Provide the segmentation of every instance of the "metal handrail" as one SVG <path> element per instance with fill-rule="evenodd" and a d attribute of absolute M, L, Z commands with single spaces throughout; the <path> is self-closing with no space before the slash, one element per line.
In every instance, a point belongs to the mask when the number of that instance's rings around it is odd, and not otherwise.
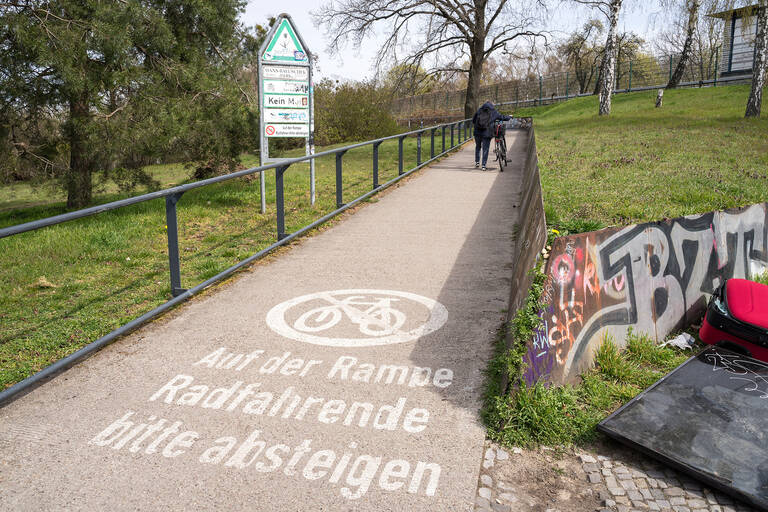
<path fill-rule="evenodd" d="M 552 96 L 541 96 L 529 97 L 507 101 L 501 101 L 495 104 L 497 107 L 516 106 L 514 107 L 540 106 L 544 104 L 550 104 L 557 101 L 565 101 L 571 99 L 592 96 L 596 95 L 592 92 L 587 92 L 583 93 L 576 93 Z M 677 88 L 688 88 L 710 86 L 727 85 L 733 83 L 743 82 L 751 79 L 751 73 L 746 73 L 734 72 L 735 74 L 720 77 L 712 79 L 688 81 L 679 83 Z M 666 83 L 648 86 L 637 86 L 619 89 L 615 88 L 612 94 L 620 94 L 662 89 L 666 88 Z M 455 112 L 463 110 L 463 106 L 444 108 L 443 110 L 450 112 Z M 413 120 L 418 118 L 418 116 L 411 117 L 405 116 L 397 119 L 402 122 L 408 119 Z"/>
<path fill-rule="evenodd" d="M 335 216 L 397 182 L 456 148 L 472 137 L 472 125 L 469 119 L 458 121 L 437 125 L 330 150 L 315 154 L 239 171 L 233 173 L 72 212 L 1 229 L 0 238 L 6 237 L 159 198 L 166 198 L 166 212 L 170 281 L 173 298 L 150 311 L 87 345 L 0 393 L 0 408 L 119 338 L 224 278 L 331 219 Z M 190 190 L 256 173 L 262 173 L 272 169 L 276 171 L 277 242 L 190 289 L 181 288 L 176 211 L 176 204 L 183 193 Z M 337 209 L 293 233 L 285 233 L 283 176 L 291 165 L 312 159 L 336 154 L 336 189 Z M 373 144 L 373 186 L 371 190 L 347 203 L 343 202 L 342 191 L 343 167 L 343 156 L 347 151 Z M 383 184 L 378 184 L 378 149 L 382 142 L 398 139 L 398 176 Z M 404 171 L 403 142 L 410 135 L 417 135 L 417 165 L 408 171 Z M 430 131 L 431 139 L 430 159 L 421 162 L 421 135 Z M 435 133 L 441 129 L 442 137 L 441 153 L 435 154 Z M 450 127 L 450 145 L 446 144 L 446 132 Z"/>
<path fill-rule="evenodd" d="M 67 213 L 0 229 L 0 239 L 17 234 L 93 215 L 158 198 L 180 194 L 190 190 L 225 181 L 285 166 L 321 157 L 344 152 L 364 146 L 407 137 L 411 135 L 420 134 L 434 128 L 453 126 L 470 121 L 466 119 L 432 127 L 422 128 L 408 132 L 363 142 L 310 155 L 289 159 L 276 163 L 247 169 L 174 187 L 104 204 Z"/>
<path fill-rule="evenodd" d="M 736 75 L 713 79 L 684 82 L 678 83 L 678 88 L 693 87 L 711 85 L 724 84 L 728 82 L 736 82 L 743 81 L 750 75 Z M 576 93 L 568 95 L 544 97 L 541 100 L 537 98 L 505 102 L 498 103 L 497 106 L 503 106 L 512 105 L 518 103 L 534 103 L 558 101 L 591 96 L 595 93 L 587 92 L 589 93 Z M 656 85 L 654 86 L 642 86 L 620 89 L 614 89 L 613 94 L 621 94 L 635 92 L 641 92 L 653 90 L 664 89 L 665 85 Z"/>

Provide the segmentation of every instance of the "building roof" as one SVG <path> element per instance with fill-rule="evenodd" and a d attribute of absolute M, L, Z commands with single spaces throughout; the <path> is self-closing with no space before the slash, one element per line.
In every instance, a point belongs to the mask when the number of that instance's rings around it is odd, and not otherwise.
<path fill-rule="evenodd" d="M 707 14 L 707 16 L 716 18 L 720 18 L 726 20 L 735 17 L 749 16 L 753 15 L 758 7 L 758 4 L 753 4 L 753 5 L 727 10 L 720 12 Z"/>

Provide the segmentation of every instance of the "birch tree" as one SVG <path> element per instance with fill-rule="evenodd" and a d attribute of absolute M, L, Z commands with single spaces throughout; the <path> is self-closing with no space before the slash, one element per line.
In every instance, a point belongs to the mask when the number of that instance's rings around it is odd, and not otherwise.
<path fill-rule="evenodd" d="M 760 117 L 761 112 L 762 94 L 765 85 L 766 71 L 768 59 L 768 0 L 760 0 L 758 4 L 757 17 L 757 31 L 751 90 L 746 109 L 745 117 Z"/>
<path fill-rule="evenodd" d="M 610 115 L 611 109 L 611 103 L 615 82 L 615 74 L 617 51 L 616 37 L 619 15 L 622 6 L 623 0 L 573 0 L 577 3 L 589 6 L 597 9 L 608 19 L 608 30 L 600 72 L 599 97 L 599 115 Z"/>
<path fill-rule="evenodd" d="M 669 80 L 666 87 L 668 89 L 673 89 L 678 86 L 685 72 L 691 57 L 696 29 L 697 29 L 701 4 L 701 0 L 685 0 L 685 8 L 687 12 L 687 18 L 686 35 L 681 55 L 676 67 Z"/>
<path fill-rule="evenodd" d="M 375 34 L 377 30 L 383 29 L 386 36 L 376 57 L 376 66 L 379 70 L 385 65 L 404 64 L 413 69 L 424 69 L 430 74 L 467 74 L 467 91 L 464 109 L 466 117 L 471 117 L 479 106 L 483 65 L 490 56 L 521 40 L 544 36 L 542 15 L 545 1 L 507 0 L 340 0 L 330 2 L 313 14 L 316 24 L 324 28 L 330 40 L 329 49 L 336 53 L 348 40 L 358 47 L 364 38 Z"/>
<path fill-rule="evenodd" d="M 690 54 L 680 80 L 704 80 L 712 78 L 717 71 L 715 67 L 721 51 L 723 32 L 723 20 L 710 16 L 701 16 L 702 12 L 720 12 L 731 8 L 735 0 L 700 0 L 700 6 L 697 24 L 692 33 Z M 672 0 L 663 6 L 669 8 L 669 12 L 663 12 L 665 22 L 670 14 L 674 18 L 674 22 L 668 29 L 661 32 L 654 43 L 655 48 L 658 54 L 682 54 L 688 40 L 689 27 L 688 23 L 690 18 L 686 5 L 687 0 Z"/>

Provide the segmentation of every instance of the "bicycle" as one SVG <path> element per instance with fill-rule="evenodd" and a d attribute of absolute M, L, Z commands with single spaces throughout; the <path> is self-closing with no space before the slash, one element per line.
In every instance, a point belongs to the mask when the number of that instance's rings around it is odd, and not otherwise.
<path fill-rule="evenodd" d="M 306 312 L 299 317 L 294 324 L 294 328 L 300 331 L 311 333 L 327 330 L 339 323 L 344 314 L 352 323 L 357 324 L 361 333 L 370 336 L 384 336 L 396 333 L 405 322 L 406 318 L 405 314 L 392 307 L 392 302 L 396 302 L 400 299 L 389 297 L 367 299 L 363 296 L 352 296 L 339 300 L 329 294 L 323 298 L 331 304 L 318 307 Z M 359 308 L 355 306 L 369 306 L 364 308 Z"/>
<path fill-rule="evenodd" d="M 494 125 L 494 142 L 495 140 L 494 148 L 495 160 L 499 162 L 500 172 L 504 172 L 504 167 L 507 163 L 507 152 L 506 143 L 504 135 L 505 129 L 503 122 L 496 122 Z"/>

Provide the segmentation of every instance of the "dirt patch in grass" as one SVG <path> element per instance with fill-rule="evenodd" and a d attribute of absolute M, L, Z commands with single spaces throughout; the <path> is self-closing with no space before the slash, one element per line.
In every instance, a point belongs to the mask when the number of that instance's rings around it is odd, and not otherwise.
<path fill-rule="evenodd" d="M 489 450 L 497 454 L 502 451 L 510 458 L 501 461 L 497 459 L 491 467 L 481 469 L 481 478 L 479 486 L 491 490 L 490 502 L 496 506 L 495 510 L 509 510 L 517 512 L 544 512 L 551 510 L 574 512 L 593 512 L 600 509 L 602 487 L 591 485 L 586 479 L 586 474 L 582 468 L 582 462 L 574 451 L 556 451 L 550 448 L 543 448 L 532 450 L 503 451 L 495 444 L 491 444 L 486 451 L 487 457 Z M 484 510 L 482 497 L 476 510 Z"/>

